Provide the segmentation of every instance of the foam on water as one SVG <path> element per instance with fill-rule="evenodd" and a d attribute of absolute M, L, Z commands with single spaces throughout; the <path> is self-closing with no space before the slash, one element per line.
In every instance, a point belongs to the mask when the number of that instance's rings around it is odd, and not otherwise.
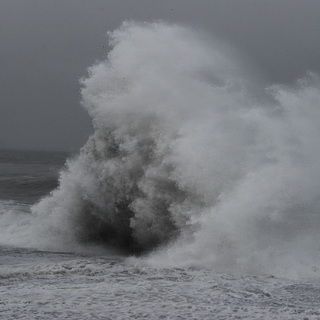
<path fill-rule="evenodd" d="M 92 118 L 94 132 L 77 157 L 68 161 L 66 168 L 60 175 L 59 187 L 33 207 L 29 227 L 24 226 L 24 233 L 17 232 L 15 241 L 37 246 L 64 249 L 73 248 L 92 242 L 123 248 L 131 253 L 148 253 L 147 261 L 155 265 L 203 266 L 219 270 L 274 273 L 289 276 L 319 274 L 319 216 L 320 164 L 319 160 L 320 130 L 320 94 L 318 77 L 311 73 L 291 87 L 275 86 L 264 88 L 259 79 L 229 47 L 185 27 L 161 23 L 139 24 L 130 22 L 108 35 L 112 48 L 107 58 L 88 69 L 88 77 L 81 79 L 83 104 Z"/>
<path fill-rule="evenodd" d="M 4 319 L 89 319 L 95 318 L 130 319 L 138 318 L 157 319 L 163 318 L 204 319 L 262 319 L 318 319 L 320 314 L 319 303 L 319 286 L 317 280 L 310 283 L 266 276 L 221 274 L 202 269 L 190 268 L 154 268 L 144 265 L 131 265 L 121 259 L 105 256 L 97 256 L 43 252 L 18 248 L 0 248 L 1 261 L 0 268 L 0 290 L 1 296 L 0 313 Z"/>

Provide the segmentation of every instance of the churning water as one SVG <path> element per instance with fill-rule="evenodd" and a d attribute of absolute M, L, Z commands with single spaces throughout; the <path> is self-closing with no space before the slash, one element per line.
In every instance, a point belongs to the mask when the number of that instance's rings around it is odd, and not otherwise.
<path fill-rule="evenodd" d="M 88 69 L 88 76 L 82 79 L 82 102 L 92 119 L 94 130 L 78 156 L 70 158 L 58 174 L 65 157 L 61 154 L 1 152 L 0 242 L 1 246 L 0 280 L 2 296 L 0 311 L 6 318 L 122 319 L 139 318 L 259 319 L 315 319 L 320 318 L 319 254 L 320 244 L 320 161 L 320 93 L 318 76 L 310 73 L 291 87 L 276 85 L 265 88 L 262 81 L 230 47 L 187 28 L 163 23 L 141 24 L 125 22 L 121 28 L 109 34 L 111 49 L 107 58 Z"/>

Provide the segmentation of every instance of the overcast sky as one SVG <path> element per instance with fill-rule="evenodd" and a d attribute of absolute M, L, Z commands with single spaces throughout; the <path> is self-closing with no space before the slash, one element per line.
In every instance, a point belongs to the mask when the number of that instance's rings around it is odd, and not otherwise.
<path fill-rule="evenodd" d="M 79 79 L 86 74 L 86 68 L 107 55 L 106 32 L 119 27 L 124 20 L 151 21 L 161 19 L 165 21 L 179 23 L 201 29 L 225 41 L 241 51 L 265 79 L 267 83 L 290 83 L 310 70 L 320 73 L 320 0 L 140 0 L 67 0 L 63 1 L 45 0 L 0 0 L 0 148 L 14 148 L 76 151 L 86 140 L 91 131 L 90 119 L 80 105 Z"/>

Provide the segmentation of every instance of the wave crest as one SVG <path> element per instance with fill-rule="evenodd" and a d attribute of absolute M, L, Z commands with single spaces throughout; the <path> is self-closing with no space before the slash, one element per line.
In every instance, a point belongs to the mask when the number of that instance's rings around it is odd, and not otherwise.
<path fill-rule="evenodd" d="M 126 23 L 119 29 L 109 34 L 113 48 L 106 59 L 89 68 L 88 77 L 81 80 L 83 104 L 92 118 L 94 131 L 78 157 L 68 162 L 66 170 L 61 173 L 59 188 L 32 209 L 35 214 L 46 217 L 51 229 L 69 241 L 99 241 L 123 247 L 132 252 L 139 252 L 165 245 L 164 253 L 155 256 L 179 264 L 187 261 L 224 268 L 234 266 L 267 270 L 275 263 L 283 270 L 288 267 L 289 262 L 312 258 L 312 265 L 319 265 L 314 255 L 318 247 L 319 205 L 320 169 L 318 158 L 320 107 L 319 79 L 312 74 L 292 88 L 277 86 L 264 89 L 230 48 L 216 41 L 211 41 L 187 28 L 163 23 L 142 24 Z"/>

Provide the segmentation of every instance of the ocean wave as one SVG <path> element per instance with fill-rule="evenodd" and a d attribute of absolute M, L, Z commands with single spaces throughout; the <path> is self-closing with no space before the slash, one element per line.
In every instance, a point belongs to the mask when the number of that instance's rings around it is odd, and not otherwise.
<path fill-rule="evenodd" d="M 92 118 L 94 132 L 77 157 L 67 162 L 66 168 L 60 173 L 59 187 L 31 209 L 37 222 L 37 238 L 42 237 L 53 246 L 56 238 L 60 247 L 92 242 L 119 247 L 131 253 L 150 253 L 148 262 L 160 265 L 197 265 L 226 270 L 238 270 L 245 272 L 318 272 L 319 260 L 319 216 L 320 165 L 318 160 L 320 105 L 319 78 L 311 73 L 291 87 L 276 85 L 265 88 L 260 79 L 227 45 L 184 27 L 162 23 L 127 23 L 119 29 L 109 34 L 111 49 L 107 58 L 88 69 L 88 77 L 81 79 L 83 104 Z"/>

